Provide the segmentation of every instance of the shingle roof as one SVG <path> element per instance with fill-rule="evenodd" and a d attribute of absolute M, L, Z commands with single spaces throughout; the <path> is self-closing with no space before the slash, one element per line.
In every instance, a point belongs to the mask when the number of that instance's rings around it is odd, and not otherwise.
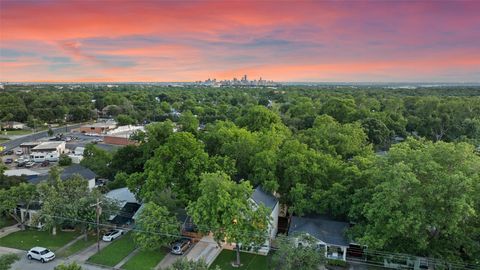
<path fill-rule="evenodd" d="M 97 175 L 94 172 L 87 168 L 83 166 L 78 164 L 73 165 L 66 168 L 61 172 L 60 177 L 62 180 L 66 180 L 72 177 L 76 174 L 77 174 L 88 180 L 96 178 Z M 39 176 L 29 180 L 30 183 L 35 184 L 47 180 L 49 176 L 48 174 L 44 175 L 39 175 Z"/>
<path fill-rule="evenodd" d="M 263 190 L 262 187 L 258 186 L 254 191 L 252 197 L 256 204 L 258 205 L 262 204 L 266 207 L 272 210 L 274 209 L 278 202 L 277 198 Z"/>
<path fill-rule="evenodd" d="M 62 180 L 65 180 L 72 177 L 73 175 L 78 174 L 84 178 L 88 180 L 91 179 L 96 178 L 97 175 L 94 172 L 87 168 L 81 165 L 77 164 L 75 164 L 64 169 L 60 176 Z"/>
<path fill-rule="evenodd" d="M 134 194 L 126 187 L 122 188 L 120 188 L 109 191 L 105 196 L 111 199 L 113 199 L 121 203 L 121 207 L 122 207 L 127 203 L 137 203 L 138 205 L 138 201 L 136 199 Z"/>
<path fill-rule="evenodd" d="M 349 227 L 349 223 L 345 222 L 331 220 L 328 218 L 323 216 L 301 217 L 293 216 L 291 219 L 290 225 L 288 233 L 290 235 L 301 233 L 307 233 L 312 236 L 328 244 L 342 246 L 348 246 L 350 242 L 345 236 L 345 232 Z"/>

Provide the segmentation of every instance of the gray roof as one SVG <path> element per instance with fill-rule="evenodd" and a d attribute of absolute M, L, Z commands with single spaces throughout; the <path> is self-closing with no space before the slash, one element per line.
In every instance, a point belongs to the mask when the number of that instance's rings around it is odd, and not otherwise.
<path fill-rule="evenodd" d="M 253 202 L 254 200 L 257 205 L 263 204 L 263 205 L 271 210 L 273 210 L 278 203 L 278 201 L 276 197 L 275 197 L 271 194 L 263 190 L 262 186 L 258 186 L 254 191 L 252 196 Z"/>
<path fill-rule="evenodd" d="M 139 203 L 136 198 L 134 194 L 126 187 L 122 188 L 120 188 L 109 191 L 105 196 L 109 198 L 117 201 L 122 204 L 122 208 L 125 203 Z"/>
<path fill-rule="evenodd" d="M 62 180 L 66 180 L 72 177 L 76 174 L 77 174 L 88 180 L 96 178 L 97 175 L 94 172 L 87 168 L 81 165 L 77 164 L 65 168 L 62 172 L 61 171 L 60 177 Z M 47 180 L 49 176 L 48 174 L 44 175 L 39 175 L 39 176 L 29 180 L 30 183 L 35 184 Z"/>
<path fill-rule="evenodd" d="M 87 180 L 96 178 L 97 175 L 91 170 L 81 165 L 77 164 L 75 164 L 64 169 L 60 176 L 62 180 L 65 180 L 72 177 L 73 175 L 78 174 Z"/>
<path fill-rule="evenodd" d="M 288 234 L 293 235 L 301 233 L 307 233 L 310 235 L 327 244 L 341 246 L 348 246 L 350 242 L 345 236 L 345 232 L 349 227 L 349 223 L 345 222 L 337 221 L 332 220 L 327 217 L 322 216 L 302 217 L 293 216 L 291 219 Z"/>

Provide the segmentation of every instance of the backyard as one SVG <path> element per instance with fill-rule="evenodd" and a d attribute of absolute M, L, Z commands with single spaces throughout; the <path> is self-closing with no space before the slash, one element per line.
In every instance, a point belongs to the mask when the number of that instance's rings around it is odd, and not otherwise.
<path fill-rule="evenodd" d="M 127 270 L 149 270 L 154 269 L 157 264 L 164 258 L 169 251 L 166 249 L 160 249 L 158 250 L 149 251 L 147 250 L 141 250 L 126 262 L 121 268 Z"/>
<path fill-rule="evenodd" d="M 36 246 L 40 246 L 48 248 L 53 251 L 54 251 L 62 247 L 80 235 L 76 232 L 71 232 L 57 231 L 57 235 L 53 236 L 49 231 L 27 230 L 12 233 L 0 239 L 0 246 L 8 247 L 23 250 L 27 250 L 31 248 Z"/>
<path fill-rule="evenodd" d="M 223 270 L 235 270 L 233 269 L 242 270 L 266 270 L 270 268 L 268 268 L 269 260 L 270 256 L 266 256 L 258 255 L 247 253 L 240 253 L 240 258 L 242 266 L 240 267 L 233 267 L 231 263 L 235 260 L 237 254 L 233 251 L 227 250 L 223 250 L 212 264 L 210 268 L 214 270 L 216 266 Z"/>
<path fill-rule="evenodd" d="M 135 248 L 135 244 L 131 234 L 127 232 L 127 234 L 110 244 L 88 259 L 88 262 L 101 265 L 113 267 L 132 252 Z"/>

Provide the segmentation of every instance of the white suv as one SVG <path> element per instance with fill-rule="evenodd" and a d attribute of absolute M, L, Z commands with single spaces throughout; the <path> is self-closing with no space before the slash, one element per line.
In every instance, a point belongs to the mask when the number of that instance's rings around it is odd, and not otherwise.
<path fill-rule="evenodd" d="M 30 260 L 35 259 L 40 261 L 43 263 L 50 261 L 54 259 L 55 259 L 55 255 L 53 252 L 46 248 L 42 247 L 32 247 L 27 253 L 27 258 Z"/>

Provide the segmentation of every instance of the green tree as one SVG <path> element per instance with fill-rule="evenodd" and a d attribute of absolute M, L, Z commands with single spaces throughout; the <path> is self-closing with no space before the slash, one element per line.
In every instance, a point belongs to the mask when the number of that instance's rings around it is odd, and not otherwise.
<path fill-rule="evenodd" d="M 347 160 L 357 155 L 367 155 L 372 153 L 372 149 L 367 140 L 368 138 L 363 129 L 359 123 L 353 123 L 341 124 L 331 117 L 327 115 L 323 115 L 316 118 L 313 127 L 300 133 L 300 139 L 312 148 L 341 158 Z"/>
<path fill-rule="evenodd" d="M 48 137 L 49 136 L 53 136 L 54 134 L 54 132 L 50 127 L 47 132 Z"/>
<path fill-rule="evenodd" d="M 132 125 L 136 123 L 136 120 L 130 116 L 125 114 L 119 114 L 116 118 L 116 120 L 119 126 L 128 125 Z"/>
<path fill-rule="evenodd" d="M 263 106 L 256 105 L 246 110 L 245 114 L 240 117 L 237 121 L 240 127 L 245 127 L 251 131 L 259 131 L 269 129 L 271 125 L 281 123 L 281 119 L 280 119 L 279 115 Z"/>
<path fill-rule="evenodd" d="M 22 220 L 20 215 L 16 210 L 18 204 L 21 204 L 24 209 L 29 210 L 32 204 L 38 201 L 39 195 L 34 185 L 27 183 L 20 183 L 19 185 L 13 186 L 9 190 L 0 189 L 0 213 L 5 213 L 12 217 L 16 221 L 21 225 L 21 229 L 24 230 L 25 228 L 25 224 Z"/>
<path fill-rule="evenodd" d="M 166 207 L 158 205 L 152 202 L 144 203 L 144 207 L 136 222 L 137 230 L 134 234 L 134 239 L 138 246 L 144 249 L 153 250 L 163 246 L 167 246 L 178 237 L 180 230 L 180 225 L 175 216 L 171 215 Z"/>
<path fill-rule="evenodd" d="M 59 158 L 58 164 L 61 166 L 70 166 L 72 164 L 72 160 L 69 156 L 65 154 L 61 154 Z"/>
<path fill-rule="evenodd" d="M 178 122 L 180 126 L 180 130 L 185 132 L 189 132 L 195 135 L 199 126 L 199 121 L 195 115 L 190 111 L 189 110 L 184 112 L 183 112 L 181 116 L 180 115 L 179 120 Z"/>
<path fill-rule="evenodd" d="M 201 196 L 197 200 L 190 203 L 187 209 L 187 211 L 202 232 L 207 233 L 212 232 L 217 241 L 225 241 L 232 244 L 236 243 L 237 258 L 235 264 L 240 266 L 240 245 L 247 247 L 252 246 L 255 248 L 260 246 L 265 242 L 268 237 L 269 214 L 269 210 L 262 205 L 255 209 L 250 202 L 250 198 L 253 192 L 252 188 L 247 180 L 238 184 L 232 181 L 226 173 L 218 172 L 216 173 L 207 173 L 202 175 L 202 181 L 200 185 Z"/>
<path fill-rule="evenodd" d="M 204 150 L 203 142 L 198 141 L 191 133 L 179 132 L 170 136 L 165 143 L 156 150 L 154 157 L 147 161 L 144 174 L 146 177 L 145 185 L 141 188 L 141 197 L 150 202 L 158 192 L 163 190 L 169 188 L 185 203 L 191 200 L 195 200 L 199 195 L 198 184 L 200 181 L 200 174 L 208 169 L 209 159 L 208 155 Z"/>
<path fill-rule="evenodd" d="M 387 127 L 381 120 L 374 118 L 367 118 L 363 120 L 362 119 L 362 124 L 361 124 L 365 131 L 368 137 L 368 141 L 373 144 L 377 146 L 384 147 L 386 147 L 390 141 L 391 133 L 389 129 Z"/>
<path fill-rule="evenodd" d="M 87 144 L 84 151 L 84 157 L 80 164 L 90 169 L 96 173 L 100 177 L 108 178 L 112 177 L 112 172 L 109 166 L 112 160 L 112 155 L 108 152 L 104 150 L 99 148 L 93 144 Z"/>
<path fill-rule="evenodd" d="M 428 141 L 410 139 L 406 142 L 393 146 L 387 156 L 379 159 L 371 174 L 374 180 L 370 189 L 371 195 L 363 206 L 364 221 L 360 222 L 361 241 L 374 249 L 381 249 L 424 256 L 439 257 L 451 260 L 458 260 L 462 257 L 472 261 L 480 250 L 474 239 L 466 236 L 479 231 L 474 228 L 478 225 L 477 214 L 479 202 L 478 189 L 480 178 L 480 157 L 474 154 L 474 146 L 464 143 L 447 143 L 441 142 L 433 143 Z M 449 218 L 444 218 L 447 213 Z"/>
<path fill-rule="evenodd" d="M 325 262 L 324 252 L 317 247 L 317 240 L 310 236 L 305 234 L 300 235 L 290 236 L 281 235 L 277 237 L 276 241 L 277 245 L 277 249 L 272 257 L 272 265 L 273 269 L 292 270 L 304 269 L 307 270 L 315 270 L 319 269 L 319 266 Z"/>

